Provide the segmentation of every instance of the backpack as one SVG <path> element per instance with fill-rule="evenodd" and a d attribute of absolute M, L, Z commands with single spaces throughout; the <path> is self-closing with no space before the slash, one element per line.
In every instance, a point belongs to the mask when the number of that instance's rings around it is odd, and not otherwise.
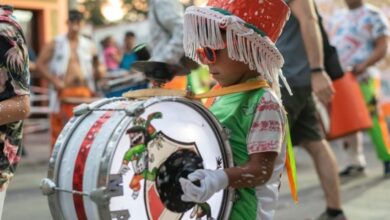
<path fill-rule="evenodd" d="M 336 48 L 330 44 L 328 37 L 322 22 L 322 18 L 318 11 L 316 7 L 316 11 L 318 18 L 319 26 L 323 42 L 324 58 L 324 67 L 327 73 L 332 80 L 333 81 L 338 79 L 344 76 L 344 72 L 340 64 L 340 63 Z"/>

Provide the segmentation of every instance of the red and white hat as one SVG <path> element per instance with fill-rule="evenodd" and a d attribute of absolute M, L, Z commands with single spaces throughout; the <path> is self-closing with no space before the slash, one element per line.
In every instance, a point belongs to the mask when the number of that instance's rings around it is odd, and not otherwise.
<path fill-rule="evenodd" d="M 192 6 L 186 9 L 184 17 L 184 47 L 186 55 L 196 61 L 199 61 L 196 50 L 201 47 L 209 47 L 215 49 L 222 49 L 227 46 L 229 56 L 231 59 L 243 62 L 249 65 L 250 69 L 255 70 L 263 77 L 271 82 L 274 89 L 279 89 L 278 76 L 280 76 L 287 88 L 289 87 L 281 71 L 284 61 L 283 57 L 275 46 L 276 41 L 280 35 L 284 26 L 290 15 L 290 11 L 286 3 L 282 0 L 209 0 L 207 6 L 203 7 Z M 226 45 L 222 37 L 221 29 L 226 32 Z"/>

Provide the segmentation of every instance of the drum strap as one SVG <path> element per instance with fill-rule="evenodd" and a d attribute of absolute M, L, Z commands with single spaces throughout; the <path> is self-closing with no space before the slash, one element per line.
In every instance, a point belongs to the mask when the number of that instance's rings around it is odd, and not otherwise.
<path fill-rule="evenodd" d="M 270 87 L 268 83 L 264 80 L 257 80 L 255 81 L 250 81 L 243 83 L 231 86 L 225 87 L 221 87 L 218 89 L 214 89 L 208 92 L 196 95 L 193 95 L 191 98 L 195 99 L 212 98 L 229 94 L 253 90 L 261 88 L 268 88 Z"/>
<path fill-rule="evenodd" d="M 167 89 L 160 88 L 144 89 L 132 91 L 126 92 L 128 93 L 123 94 L 123 97 L 130 98 L 143 98 L 161 96 L 174 96 L 185 97 L 191 99 L 216 98 L 216 97 L 234 93 L 243 92 L 261 88 L 269 88 L 269 84 L 264 80 L 257 80 L 255 81 L 251 81 L 231 86 L 225 87 L 220 87 L 216 90 L 215 88 L 208 92 L 199 94 L 188 93 L 188 92 L 183 90 Z"/>

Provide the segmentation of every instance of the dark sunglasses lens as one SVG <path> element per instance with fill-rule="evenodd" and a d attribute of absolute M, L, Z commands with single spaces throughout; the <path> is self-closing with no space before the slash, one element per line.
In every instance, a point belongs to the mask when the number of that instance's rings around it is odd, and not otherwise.
<path fill-rule="evenodd" d="M 215 54 L 213 50 L 213 49 L 206 47 L 205 46 L 204 50 L 206 58 L 210 61 L 214 61 L 215 59 Z"/>

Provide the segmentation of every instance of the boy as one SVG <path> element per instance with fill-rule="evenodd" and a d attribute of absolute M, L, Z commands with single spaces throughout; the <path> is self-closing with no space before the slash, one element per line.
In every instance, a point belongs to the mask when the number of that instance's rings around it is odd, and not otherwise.
<path fill-rule="evenodd" d="M 121 69 L 130 70 L 133 63 L 138 60 L 138 58 L 136 54 L 133 50 L 133 49 L 135 45 L 135 36 L 134 32 L 130 31 L 127 31 L 124 38 L 124 53 L 121 61 L 120 66 Z"/>
<path fill-rule="evenodd" d="M 285 162 L 286 152 L 284 144 L 284 139 L 286 124 L 286 116 L 279 98 L 279 88 L 278 77 L 284 78 L 281 74 L 280 68 L 283 64 L 283 58 L 274 45 L 289 15 L 289 10 L 286 4 L 281 0 L 248 1 L 244 0 L 209 0 L 207 7 L 189 7 L 185 12 L 184 37 L 184 47 L 187 56 L 208 66 L 210 73 L 222 88 L 254 81 L 267 81 L 271 84 L 271 88 L 264 88 L 222 96 L 214 102 L 210 109 L 224 127 L 231 129 L 229 140 L 232 150 L 235 167 L 228 168 L 223 170 L 198 170 L 188 176 L 188 180 L 181 177 L 180 181 L 183 192 L 182 200 L 198 203 L 206 202 L 213 194 L 228 187 L 235 188 L 237 196 L 230 214 L 230 219 L 236 220 L 240 219 L 251 220 L 257 219 L 268 220 L 273 218 L 275 212 L 281 176 Z M 192 183 L 200 179 L 200 187 Z"/>
<path fill-rule="evenodd" d="M 12 16 L 12 7 L 0 4 L 0 220 L 1 220 L 2 211 L 7 187 L 21 157 L 21 152 L 23 119 L 28 117 L 30 105 L 29 92 L 28 50 L 26 46 L 26 42 L 21 29 L 20 25 L 16 22 Z"/>

